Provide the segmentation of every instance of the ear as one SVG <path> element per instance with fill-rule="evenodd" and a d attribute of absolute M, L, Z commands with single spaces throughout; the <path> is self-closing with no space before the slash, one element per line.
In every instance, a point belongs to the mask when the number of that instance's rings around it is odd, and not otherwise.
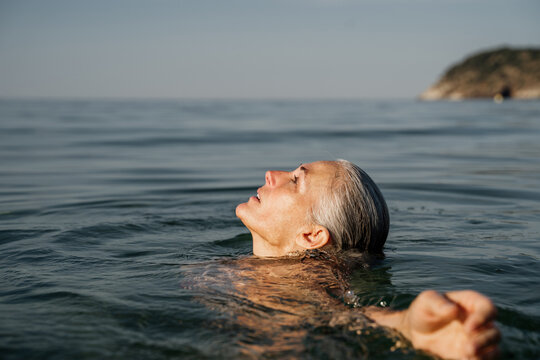
<path fill-rule="evenodd" d="M 297 236 L 296 240 L 296 244 L 305 249 L 315 249 L 320 248 L 331 242 L 330 241 L 330 234 L 328 230 L 324 227 L 319 225 L 313 225 L 307 229 Z"/>

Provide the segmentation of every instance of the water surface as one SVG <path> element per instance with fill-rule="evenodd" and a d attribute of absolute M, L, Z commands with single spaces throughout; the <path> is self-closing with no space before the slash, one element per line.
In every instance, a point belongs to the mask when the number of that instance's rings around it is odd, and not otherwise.
<path fill-rule="evenodd" d="M 499 308 L 498 324 L 503 334 L 503 358 L 532 359 L 540 357 L 540 207 L 540 102 L 503 102 L 422 103 L 411 101 L 73 101 L 1 100 L 0 113 L 0 352 L 5 359 L 140 358 L 144 359 L 269 357 L 401 359 L 430 357 L 408 348 L 396 334 L 371 327 L 337 295 L 319 291 L 327 287 L 353 291 L 361 303 L 403 308 L 423 289 L 451 290 L 473 288 L 490 296 Z M 293 292 L 286 270 L 300 265 L 250 261 L 250 235 L 234 215 L 234 207 L 256 193 L 266 169 L 291 169 L 306 161 L 345 158 L 362 166 L 380 186 L 390 207 L 391 227 L 384 260 L 369 268 L 358 268 L 349 279 L 321 280 L 319 289 L 304 278 Z"/>

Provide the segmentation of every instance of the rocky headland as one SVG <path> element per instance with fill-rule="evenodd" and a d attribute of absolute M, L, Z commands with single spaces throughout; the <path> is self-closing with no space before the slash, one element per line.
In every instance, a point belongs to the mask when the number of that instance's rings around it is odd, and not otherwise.
<path fill-rule="evenodd" d="M 450 67 L 436 84 L 425 91 L 418 97 L 422 100 L 454 100 L 484 98 L 492 98 L 499 102 L 505 98 L 528 99 L 540 99 L 540 49 L 527 48 L 521 49 L 512 49 L 507 47 L 478 53 L 468 57 L 461 62 Z"/>

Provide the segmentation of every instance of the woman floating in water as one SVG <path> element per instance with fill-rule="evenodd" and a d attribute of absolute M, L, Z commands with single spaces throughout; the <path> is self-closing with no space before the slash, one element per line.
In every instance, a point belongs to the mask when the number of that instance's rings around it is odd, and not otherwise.
<path fill-rule="evenodd" d="M 309 250 L 319 249 L 331 254 L 354 249 L 366 253 L 381 253 L 388 233 L 389 219 L 386 203 L 378 188 L 368 175 L 355 165 L 347 161 L 321 161 L 302 165 L 291 172 L 279 171 L 267 171 L 266 182 L 248 202 L 237 205 L 236 214 L 253 235 L 253 254 L 259 257 L 281 257 Z M 429 351 L 443 357 L 458 358 L 491 359 L 497 356 L 500 334 L 493 322 L 497 310 L 489 299 L 474 291 L 454 291 L 443 294 L 428 289 L 417 296 L 408 309 L 401 311 L 392 311 L 376 307 L 365 307 L 362 312 L 377 324 L 399 330 L 416 348 Z"/>

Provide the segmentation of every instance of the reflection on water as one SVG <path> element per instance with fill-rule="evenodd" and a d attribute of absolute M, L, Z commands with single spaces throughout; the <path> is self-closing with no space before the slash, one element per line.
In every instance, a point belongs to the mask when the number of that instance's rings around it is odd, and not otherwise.
<path fill-rule="evenodd" d="M 212 324 L 219 328 L 234 329 L 234 338 L 227 332 L 230 350 L 239 356 L 249 358 L 275 358 L 300 357 L 310 354 L 316 358 L 345 358 L 351 356 L 358 358 L 368 357 L 371 349 L 377 349 L 378 355 L 395 353 L 405 357 L 415 353 L 406 340 L 397 333 L 377 326 L 362 314 L 360 303 L 347 305 L 344 297 L 350 292 L 350 274 L 355 267 L 365 274 L 371 273 L 366 258 L 360 257 L 339 258 L 315 251 L 303 256 L 274 259 L 245 258 L 183 266 L 181 286 L 195 293 L 196 300 L 219 315 L 219 320 Z M 370 289 L 378 283 L 365 279 L 364 288 L 356 287 L 359 297 L 372 296 Z"/>

